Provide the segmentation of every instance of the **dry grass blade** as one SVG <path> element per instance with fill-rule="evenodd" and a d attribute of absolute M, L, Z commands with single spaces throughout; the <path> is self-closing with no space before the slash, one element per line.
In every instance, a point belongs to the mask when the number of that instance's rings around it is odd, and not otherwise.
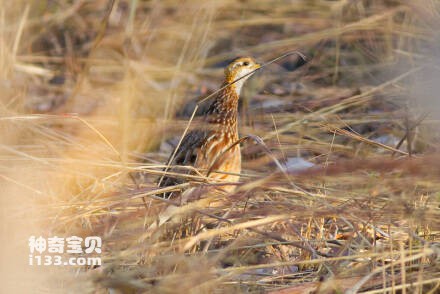
<path fill-rule="evenodd" d="M 330 132 L 349 137 L 355 140 L 369 144 L 375 146 L 380 147 L 386 150 L 392 151 L 394 155 L 394 153 L 398 153 L 404 155 L 408 155 L 408 153 L 387 145 L 365 138 L 360 135 L 347 130 L 342 129 L 331 125 L 330 124 L 326 124 L 322 126 L 330 131 Z"/>

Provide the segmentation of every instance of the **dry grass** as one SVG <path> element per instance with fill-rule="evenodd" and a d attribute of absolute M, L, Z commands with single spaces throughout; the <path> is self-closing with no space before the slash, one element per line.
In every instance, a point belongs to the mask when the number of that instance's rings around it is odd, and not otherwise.
<path fill-rule="evenodd" d="M 17 1 L 0 9 L 1 167 L 3 220 L 2 239 L 9 242 L 4 258 L 12 267 L 1 271 L 6 286 L 18 280 L 30 289 L 106 293 L 111 290 L 123 293 L 208 293 L 259 292 L 282 293 L 434 293 L 439 291 L 440 187 L 439 127 L 440 109 L 438 99 L 440 3 L 436 0 L 408 1 L 152 1 Z M 243 143 L 244 171 L 233 195 L 219 195 L 206 187 L 223 184 L 209 182 L 202 176 L 188 176 L 188 182 L 174 189 L 193 187 L 190 204 L 172 210 L 173 219 L 160 228 L 153 228 L 160 211 L 173 204 L 154 195 L 159 192 L 155 184 L 173 147 L 186 126 L 196 100 L 218 89 L 225 61 L 238 55 L 251 55 L 264 62 L 291 50 L 299 50 L 311 58 L 309 63 L 293 72 L 296 60 L 292 56 L 267 67 L 247 84 L 241 106 L 240 134 L 260 136 L 270 152 L 252 140 Z M 18 260 L 28 260 L 27 238 L 31 235 L 66 236 L 100 235 L 103 239 L 102 268 L 37 268 L 28 276 L 29 266 L 16 265 Z M 304 172 L 283 168 L 299 158 L 315 165 Z"/>

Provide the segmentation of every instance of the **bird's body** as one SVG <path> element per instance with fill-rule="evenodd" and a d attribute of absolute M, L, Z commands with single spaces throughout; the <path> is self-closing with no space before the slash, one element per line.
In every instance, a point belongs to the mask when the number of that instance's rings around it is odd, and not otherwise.
<path fill-rule="evenodd" d="M 246 57 L 234 60 L 225 70 L 225 80 L 221 90 L 206 112 L 203 121 L 203 125 L 199 128 L 190 132 L 186 135 L 175 153 L 174 158 L 170 164 L 172 166 L 192 166 L 211 179 L 226 182 L 238 182 L 241 169 L 241 154 L 239 144 L 233 145 L 239 140 L 238 129 L 238 102 L 242 86 L 245 80 L 249 77 L 252 72 L 260 67 L 252 58 Z M 165 176 L 160 183 L 160 187 L 174 185 L 183 181 L 169 176 Z M 226 192 L 230 192 L 234 189 L 234 185 L 226 185 L 221 188 Z"/>

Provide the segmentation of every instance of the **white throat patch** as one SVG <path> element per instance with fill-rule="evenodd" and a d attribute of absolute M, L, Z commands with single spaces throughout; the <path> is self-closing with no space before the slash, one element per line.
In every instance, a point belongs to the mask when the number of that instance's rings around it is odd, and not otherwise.
<path fill-rule="evenodd" d="M 236 94 L 239 96 L 241 92 L 242 87 L 244 83 L 251 75 L 249 75 L 239 80 L 233 84 L 235 87 Z M 242 69 L 237 75 L 236 79 L 238 79 L 241 77 L 242 77 L 252 71 L 248 69 Z"/>

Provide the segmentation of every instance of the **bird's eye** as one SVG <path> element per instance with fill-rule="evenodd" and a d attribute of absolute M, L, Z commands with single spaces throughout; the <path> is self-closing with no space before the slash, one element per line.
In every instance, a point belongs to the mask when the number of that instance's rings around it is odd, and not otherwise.
<path fill-rule="evenodd" d="M 250 64 L 248 63 L 250 62 L 247 61 L 243 62 L 244 67 L 245 66 L 248 66 Z"/>

